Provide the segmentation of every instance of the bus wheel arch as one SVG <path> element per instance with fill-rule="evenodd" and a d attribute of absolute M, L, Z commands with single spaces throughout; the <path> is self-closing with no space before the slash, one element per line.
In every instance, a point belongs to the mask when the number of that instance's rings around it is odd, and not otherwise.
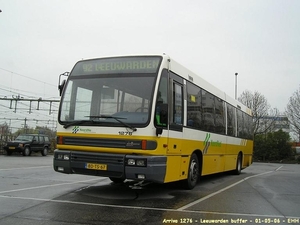
<path fill-rule="evenodd" d="M 190 158 L 188 169 L 188 176 L 186 180 L 184 181 L 185 183 L 185 188 L 190 190 L 194 188 L 196 186 L 200 176 L 201 176 L 202 170 L 202 155 L 200 150 L 197 150 L 193 152 Z"/>

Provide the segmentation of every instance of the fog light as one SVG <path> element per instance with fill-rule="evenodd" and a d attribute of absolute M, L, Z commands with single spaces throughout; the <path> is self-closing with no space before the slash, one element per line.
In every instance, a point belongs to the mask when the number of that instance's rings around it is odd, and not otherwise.
<path fill-rule="evenodd" d="M 138 174 L 137 177 L 139 179 L 145 179 L 145 175 L 143 174 Z"/>
<path fill-rule="evenodd" d="M 58 167 L 57 170 L 63 172 L 64 170 L 64 168 L 62 167 Z"/>
<path fill-rule="evenodd" d="M 135 165 L 135 160 L 133 159 L 128 159 L 127 164 L 130 165 Z"/>

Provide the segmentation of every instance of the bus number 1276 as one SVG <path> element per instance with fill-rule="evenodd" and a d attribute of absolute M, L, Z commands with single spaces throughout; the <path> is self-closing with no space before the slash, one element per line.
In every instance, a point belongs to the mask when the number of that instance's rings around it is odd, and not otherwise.
<path fill-rule="evenodd" d="M 131 136 L 132 134 L 132 132 L 126 131 L 119 131 L 119 133 L 118 131 L 119 135 L 127 135 Z"/>

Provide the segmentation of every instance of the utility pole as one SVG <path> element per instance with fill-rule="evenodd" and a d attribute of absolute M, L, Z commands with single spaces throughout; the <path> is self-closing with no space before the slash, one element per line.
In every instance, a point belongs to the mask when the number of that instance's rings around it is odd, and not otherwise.
<path fill-rule="evenodd" d="M 235 73 L 235 98 L 237 101 L 237 79 L 238 73 Z"/>
<path fill-rule="evenodd" d="M 27 125 L 26 121 L 27 123 L 27 118 L 25 118 L 24 121 L 24 129 L 26 135 L 27 133 Z"/>

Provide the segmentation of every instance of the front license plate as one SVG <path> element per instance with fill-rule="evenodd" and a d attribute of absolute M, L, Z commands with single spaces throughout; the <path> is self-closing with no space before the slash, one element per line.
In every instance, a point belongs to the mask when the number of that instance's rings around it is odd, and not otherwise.
<path fill-rule="evenodd" d="M 9 147 L 9 149 L 13 149 L 12 150 L 16 148 L 14 147 Z"/>
<path fill-rule="evenodd" d="M 98 164 L 90 163 L 86 163 L 85 167 L 86 169 L 99 170 L 107 170 L 107 165 L 105 164 Z"/>

